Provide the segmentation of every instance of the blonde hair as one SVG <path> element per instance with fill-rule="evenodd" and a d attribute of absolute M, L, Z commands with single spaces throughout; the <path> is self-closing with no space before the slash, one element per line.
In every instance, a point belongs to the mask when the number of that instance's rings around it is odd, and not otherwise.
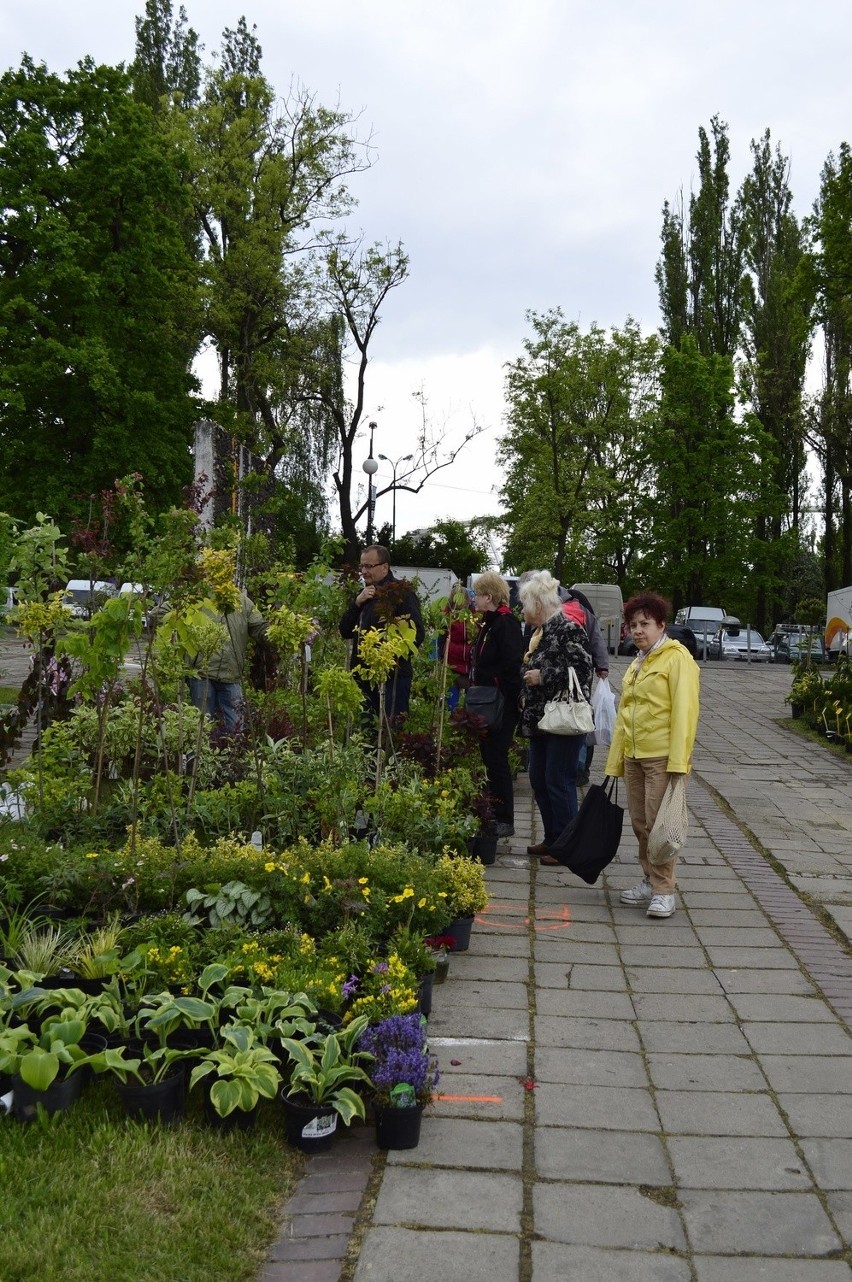
<path fill-rule="evenodd" d="M 508 605 L 510 599 L 508 586 L 504 579 L 494 571 L 487 571 L 474 580 L 472 585 L 474 593 L 481 595 L 489 595 L 496 605 Z"/>
<path fill-rule="evenodd" d="M 559 595 L 559 583 L 547 570 L 532 572 L 519 589 L 519 595 L 522 606 L 530 608 L 535 614 L 539 611 L 548 616 L 559 610 L 561 606 L 561 601 Z"/>

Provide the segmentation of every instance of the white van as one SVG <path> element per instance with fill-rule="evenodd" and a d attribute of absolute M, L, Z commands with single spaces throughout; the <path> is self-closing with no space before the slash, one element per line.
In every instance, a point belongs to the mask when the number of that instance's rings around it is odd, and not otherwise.
<path fill-rule="evenodd" d="M 70 579 L 66 585 L 64 592 L 63 604 L 75 618 L 89 618 L 104 600 L 117 594 L 113 583 L 108 581 L 91 581 L 87 579 Z"/>
<path fill-rule="evenodd" d="M 729 617 L 721 607 L 695 605 L 681 608 L 676 614 L 675 623 L 689 627 L 694 633 L 698 646 L 698 652 L 701 657 L 706 659 L 710 640 L 729 621 L 737 624 L 737 620 L 729 620 Z"/>

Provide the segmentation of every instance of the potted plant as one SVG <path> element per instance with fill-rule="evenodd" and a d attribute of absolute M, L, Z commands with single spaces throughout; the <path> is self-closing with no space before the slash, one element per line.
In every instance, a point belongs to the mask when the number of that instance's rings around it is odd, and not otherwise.
<path fill-rule="evenodd" d="M 441 884 L 450 921 L 447 927 L 442 931 L 443 935 L 452 937 L 455 941 L 450 951 L 466 951 L 469 946 L 471 931 L 475 914 L 485 908 L 489 899 L 483 865 L 471 859 L 446 852 L 436 861 L 437 873 Z"/>
<path fill-rule="evenodd" d="M 429 1054 L 424 1025 L 418 1014 L 392 1017 L 366 1029 L 358 1044 L 374 1058 L 370 1076 L 373 1086 L 377 1144 L 381 1149 L 411 1149 L 418 1145 L 423 1108 L 432 1100 L 439 1077 L 437 1060 Z"/>
<path fill-rule="evenodd" d="M 363 1065 L 370 1057 L 356 1046 L 369 1020 L 361 1015 L 344 1028 L 302 1041 L 284 1037 L 281 1044 L 291 1062 L 289 1082 L 282 1092 L 287 1140 L 308 1153 L 330 1148 L 336 1129 L 338 1117 L 348 1126 L 354 1117 L 365 1118 L 363 1097 L 353 1088 L 371 1081 Z"/>
<path fill-rule="evenodd" d="M 191 1072 L 190 1089 L 213 1073 L 215 1077 L 206 1096 L 205 1103 L 209 1103 L 208 1118 L 232 1119 L 232 1124 L 244 1129 L 253 1123 L 260 1097 L 274 1099 L 282 1080 L 273 1051 L 261 1043 L 251 1028 L 243 1024 L 224 1025 L 220 1031 L 223 1045 L 206 1052 Z"/>

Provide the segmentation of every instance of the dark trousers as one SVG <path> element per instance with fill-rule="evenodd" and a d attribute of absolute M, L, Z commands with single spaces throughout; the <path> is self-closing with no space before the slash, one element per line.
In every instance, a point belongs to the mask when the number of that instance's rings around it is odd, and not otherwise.
<path fill-rule="evenodd" d="M 513 780 L 508 759 L 508 754 L 513 740 L 518 718 L 517 708 L 510 707 L 507 699 L 500 730 L 490 732 L 480 743 L 481 757 L 486 769 L 488 789 L 497 802 L 496 821 L 512 824 L 514 820 L 514 803 Z"/>
<path fill-rule="evenodd" d="M 578 759 L 583 740 L 581 735 L 557 735 L 542 733 L 529 739 L 529 778 L 542 819 L 544 845 L 552 845 L 578 812 L 576 784 Z"/>
<path fill-rule="evenodd" d="M 408 714 L 412 681 L 411 675 L 393 674 L 385 684 L 385 714 L 389 721 L 399 715 Z M 378 689 L 359 682 L 364 693 L 366 718 L 368 722 L 374 722 L 378 718 L 380 702 Z"/>

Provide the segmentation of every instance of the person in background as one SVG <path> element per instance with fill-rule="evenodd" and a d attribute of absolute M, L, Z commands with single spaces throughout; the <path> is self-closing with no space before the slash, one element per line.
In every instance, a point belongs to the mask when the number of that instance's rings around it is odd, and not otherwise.
<path fill-rule="evenodd" d="M 523 647 L 521 625 L 509 607 L 509 589 L 504 579 L 494 572 L 485 572 L 473 581 L 474 608 L 483 617 L 473 647 L 471 666 L 471 685 L 496 686 L 504 696 L 503 718 L 499 728 L 489 731 L 480 744 L 481 756 L 486 769 L 489 791 L 497 802 L 496 816 L 498 836 L 502 838 L 514 835 L 514 796 L 513 781 L 508 755 L 518 721 Z"/>
<path fill-rule="evenodd" d="M 561 586 L 559 592 L 563 611 L 567 616 L 584 627 L 588 637 L 597 676 L 601 681 L 609 677 L 609 656 L 606 643 L 603 637 L 597 617 L 587 597 L 580 591 Z M 579 785 L 589 784 L 591 766 L 594 755 L 594 745 L 583 742 L 580 752 L 577 781 Z"/>
<path fill-rule="evenodd" d="M 447 630 L 441 638 L 440 656 L 446 655 L 447 666 L 452 675 L 453 685 L 447 690 L 447 706 L 453 711 L 458 705 L 461 693 L 469 683 L 472 653 L 470 630 L 473 619 L 472 599 L 466 587 L 459 581 L 452 586 L 444 611 L 448 621 Z"/>
<path fill-rule="evenodd" d="M 664 864 L 650 864 L 647 842 L 671 776 L 689 774 L 699 715 L 699 667 L 682 645 L 666 635 L 669 604 L 656 593 L 642 593 L 631 598 L 624 606 L 624 615 L 638 652 L 623 678 L 620 703 L 606 765 L 607 776 L 624 777 L 632 827 L 638 841 L 643 880 L 620 894 L 621 903 L 646 908 L 647 917 L 668 918 L 676 911 L 676 854 Z"/>
<path fill-rule="evenodd" d="M 529 776 L 543 824 L 543 841 L 527 848 L 529 854 L 540 856 L 543 863 L 558 864 L 548 850 L 578 812 L 576 785 L 577 765 L 583 735 L 556 735 L 538 730 L 538 725 L 547 702 L 560 696 L 569 687 L 569 670 L 573 668 L 585 698 L 590 698 L 593 669 L 592 654 L 586 630 L 562 612 L 557 582 L 547 570 L 529 574 L 519 589 L 525 623 L 532 629 L 527 651 L 523 659 L 522 678 L 525 689 L 522 702 L 521 733 L 529 739 Z"/>
<path fill-rule="evenodd" d="M 358 635 L 373 629 L 382 629 L 390 619 L 408 619 L 416 626 L 416 646 L 423 644 L 424 632 L 420 604 L 416 594 L 407 583 L 396 579 L 391 570 L 389 551 L 381 545 L 371 544 L 362 551 L 359 565 L 363 586 L 343 614 L 339 627 L 342 638 L 353 640 L 351 667 L 358 665 Z M 411 661 L 402 657 L 385 685 L 385 712 L 389 719 L 408 712 L 412 679 Z M 378 690 L 359 680 L 368 714 L 378 717 L 380 703 Z"/>
<path fill-rule="evenodd" d="M 190 696 L 194 705 L 213 719 L 221 717 L 228 732 L 233 733 L 239 728 L 243 703 L 242 680 L 245 664 L 249 638 L 258 639 L 264 635 L 268 626 L 262 615 L 243 589 L 239 589 L 239 603 L 233 610 L 217 611 L 205 607 L 204 613 L 226 630 L 222 643 L 204 663 L 204 670 L 189 678 Z"/>

